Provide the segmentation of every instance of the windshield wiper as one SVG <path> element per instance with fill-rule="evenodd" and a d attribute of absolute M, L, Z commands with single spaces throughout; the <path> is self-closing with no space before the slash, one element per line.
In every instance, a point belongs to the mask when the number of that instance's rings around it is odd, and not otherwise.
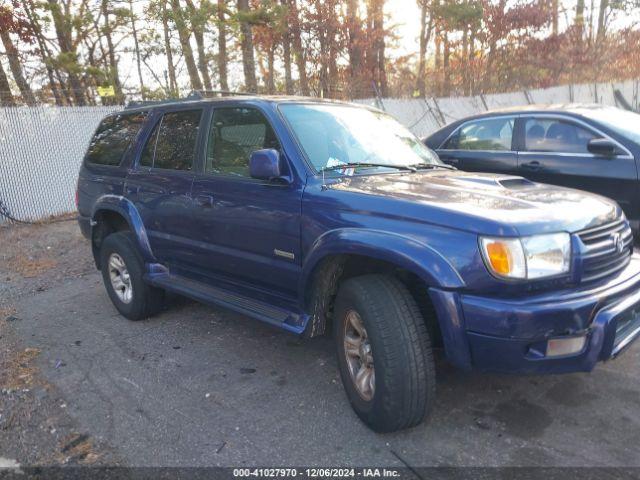
<path fill-rule="evenodd" d="M 442 164 L 420 163 L 419 164 L 415 164 L 411 165 L 413 168 L 418 169 L 434 169 L 439 168 L 451 170 L 457 170 L 457 168 L 449 165 L 443 164 Z"/>
<path fill-rule="evenodd" d="M 396 165 L 380 163 L 360 162 L 349 162 L 351 163 L 338 164 L 324 167 L 320 170 L 321 172 L 339 170 L 351 168 L 367 167 L 371 167 L 392 168 L 399 170 L 405 170 L 415 172 L 416 170 L 415 166 L 401 165 Z"/>

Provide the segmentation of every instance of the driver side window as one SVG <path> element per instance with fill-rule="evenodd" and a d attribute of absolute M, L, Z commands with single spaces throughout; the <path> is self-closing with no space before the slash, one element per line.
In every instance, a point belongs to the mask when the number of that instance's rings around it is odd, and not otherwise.
<path fill-rule="evenodd" d="M 264 115 L 258 109 L 241 107 L 243 108 L 215 108 L 208 140 L 205 171 L 209 173 L 244 177 L 249 178 L 249 159 L 252 152 L 262 149 L 273 149 L 280 150 L 280 146 L 273 130 Z"/>

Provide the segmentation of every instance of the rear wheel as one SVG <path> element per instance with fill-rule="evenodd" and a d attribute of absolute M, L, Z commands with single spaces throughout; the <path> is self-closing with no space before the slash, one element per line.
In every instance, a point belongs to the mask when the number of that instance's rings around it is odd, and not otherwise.
<path fill-rule="evenodd" d="M 350 279 L 343 283 L 338 292 L 334 312 L 334 329 L 340 372 L 346 392 L 352 406 L 359 417 L 375 431 L 389 432 L 414 426 L 422 422 L 432 410 L 435 397 L 435 370 L 428 332 L 415 301 L 405 286 L 394 277 L 383 275 L 368 275 Z"/>
<path fill-rule="evenodd" d="M 144 262 L 138 250 L 135 237 L 131 232 L 117 232 L 106 237 L 100 249 L 100 262 L 103 281 L 111 301 L 121 314 L 131 320 L 141 320 L 157 313 L 161 310 L 164 304 L 164 291 L 153 287 L 144 282 L 143 278 L 144 270 Z"/>

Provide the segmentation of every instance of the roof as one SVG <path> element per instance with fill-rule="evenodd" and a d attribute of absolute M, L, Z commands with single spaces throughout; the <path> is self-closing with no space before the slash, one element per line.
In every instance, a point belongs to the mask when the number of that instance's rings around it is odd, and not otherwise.
<path fill-rule="evenodd" d="M 197 95 L 190 95 L 183 99 L 174 99 L 155 101 L 142 101 L 130 102 L 125 108 L 125 110 L 147 109 L 164 106 L 178 106 L 194 104 L 211 103 L 211 104 L 244 101 L 263 102 L 279 104 L 284 103 L 299 102 L 325 104 L 336 104 L 362 106 L 362 105 L 336 100 L 315 98 L 311 97 L 295 96 L 256 95 L 246 94 L 233 94 L 229 96 L 214 97 L 208 98 Z"/>
<path fill-rule="evenodd" d="M 529 113 L 536 112 L 561 112 L 578 113 L 579 111 L 586 110 L 611 108 L 612 107 L 599 104 L 565 103 L 567 104 L 536 104 L 521 106 L 506 107 L 499 109 L 495 109 L 485 112 L 489 114 L 502 113 L 512 113 L 521 111 Z"/>

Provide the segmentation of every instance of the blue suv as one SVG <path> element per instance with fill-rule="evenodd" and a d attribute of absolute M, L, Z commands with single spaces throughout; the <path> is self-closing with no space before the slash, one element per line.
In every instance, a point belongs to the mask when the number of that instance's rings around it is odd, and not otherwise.
<path fill-rule="evenodd" d="M 446 359 L 460 368 L 520 373 L 552 373 L 590 371 L 596 363 L 616 356 L 640 334 L 640 257 L 634 255 L 630 225 L 617 203 L 594 194 L 534 183 L 517 176 L 461 172 L 443 163 L 413 135 L 385 113 L 361 106 L 307 99 L 230 97 L 133 106 L 104 119 L 93 136 L 78 181 L 79 225 L 89 241 L 112 303 L 124 317 L 138 321 L 161 311 L 167 291 L 235 310 L 306 338 L 333 332 L 341 375 L 348 398 L 359 417 L 376 431 L 392 431 L 418 425 L 433 409 L 436 388 L 433 351 L 442 348 Z"/>

